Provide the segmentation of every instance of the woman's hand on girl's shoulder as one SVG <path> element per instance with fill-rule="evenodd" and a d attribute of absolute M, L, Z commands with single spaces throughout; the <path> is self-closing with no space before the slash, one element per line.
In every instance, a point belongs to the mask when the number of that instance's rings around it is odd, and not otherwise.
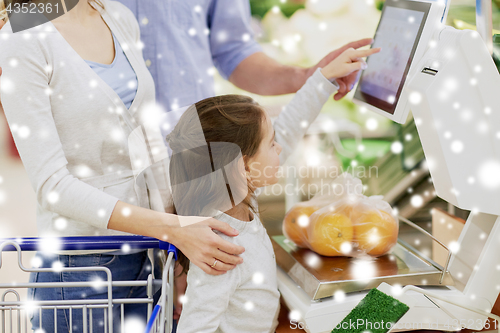
<path fill-rule="evenodd" d="M 237 245 L 223 239 L 212 230 L 217 230 L 228 236 L 237 236 L 238 232 L 226 223 L 212 218 L 208 218 L 200 222 L 184 226 L 174 227 L 173 231 L 172 243 L 194 264 L 202 269 L 205 273 L 213 275 L 221 275 L 234 268 L 244 260 L 237 255 L 244 253 L 245 249 L 241 246 Z"/>

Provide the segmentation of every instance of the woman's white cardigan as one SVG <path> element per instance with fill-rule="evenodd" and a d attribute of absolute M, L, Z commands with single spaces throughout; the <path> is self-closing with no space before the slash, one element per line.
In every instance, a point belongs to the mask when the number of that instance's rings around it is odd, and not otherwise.
<path fill-rule="evenodd" d="M 140 116 L 155 99 L 155 89 L 153 79 L 143 61 L 138 23 L 132 12 L 119 2 L 105 0 L 105 11 L 96 6 L 105 21 L 120 43 L 138 78 L 138 92 L 129 111 L 119 97 L 88 65 L 65 40 L 51 22 L 14 34 L 8 22 L 0 32 L 0 66 L 4 70 L 1 79 L 1 98 L 7 119 L 21 157 L 37 197 L 37 220 L 38 232 L 40 236 L 111 235 L 124 233 L 106 229 L 111 215 L 118 200 L 147 208 L 170 212 L 172 206 L 167 183 L 157 184 L 153 178 L 153 171 L 161 173 L 154 178 L 159 182 L 168 180 L 161 168 L 149 168 L 139 174 L 133 172 L 129 144 L 133 137 L 144 139 Z"/>

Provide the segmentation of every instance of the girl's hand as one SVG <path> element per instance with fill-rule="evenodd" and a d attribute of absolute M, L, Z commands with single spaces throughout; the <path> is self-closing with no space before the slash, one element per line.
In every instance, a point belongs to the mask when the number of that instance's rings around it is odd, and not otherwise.
<path fill-rule="evenodd" d="M 315 66 L 308 68 L 306 74 L 307 79 L 315 72 L 318 67 L 323 68 L 344 52 L 346 50 L 350 48 L 357 49 L 369 45 L 373 43 L 373 38 L 366 38 L 364 39 L 358 40 L 347 44 L 340 48 L 336 50 L 331 52 L 326 56 Z M 337 92 L 334 96 L 334 100 L 339 100 L 349 93 L 351 91 L 358 79 L 359 70 L 356 72 L 350 73 L 350 75 L 340 78 L 335 81 L 339 84 L 339 88 Z"/>
<path fill-rule="evenodd" d="M 226 223 L 212 218 L 208 218 L 200 222 L 184 226 L 172 227 L 172 232 L 173 236 L 169 237 L 172 243 L 194 264 L 202 269 L 205 273 L 213 275 L 221 275 L 234 268 L 244 260 L 237 255 L 244 253 L 244 248 L 223 239 L 211 230 L 217 230 L 229 236 L 237 236 L 238 232 Z M 211 267 L 214 263 L 217 260 L 215 267 Z"/>
<path fill-rule="evenodd" d="M 353 73 L 367 68 L 367 63 L 361 58 L 380 52 L 381 48 L 377 48 L 365 50 L 357 50 L 353 48 L 349 48 L 332 61 L 321 70 L 321 72 L 328 80 L 339 79 L 348 76 Z"/>

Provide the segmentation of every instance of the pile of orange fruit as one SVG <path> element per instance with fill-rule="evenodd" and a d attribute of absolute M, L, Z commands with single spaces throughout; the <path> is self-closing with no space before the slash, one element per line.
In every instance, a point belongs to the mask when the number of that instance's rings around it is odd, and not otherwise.
<path fill-rule="evenodd" d="M 300 247 L 307 247 L 319 254 L 326 256 L 349 256 L 352 250 L 356 249 L 373 256 L 385 255 L 396 244 L 398 235 L 398 223 L 392 215 L 382 210 L 375 209 L 369 210 L 361 209 L 355 204 L 332 208 L 316 206 L 305 203 L 299 203 L 290 210 L 285 217 L 283 224 L 284 235 Z M 319 209 L 322 211 L 315 214 Z"/>

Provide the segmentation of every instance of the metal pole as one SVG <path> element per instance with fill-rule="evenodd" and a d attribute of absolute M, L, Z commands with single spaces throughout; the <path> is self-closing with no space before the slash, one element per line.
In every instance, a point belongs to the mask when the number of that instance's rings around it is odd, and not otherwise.
<path fill-rule="evenodd" d="M 493 28 L 492 23 L 492 0 L 476 0 L 476 22 L 477 30 L 485 42 L 491 55 L 493 53 L 493 47 L 492 32 Z"/>

